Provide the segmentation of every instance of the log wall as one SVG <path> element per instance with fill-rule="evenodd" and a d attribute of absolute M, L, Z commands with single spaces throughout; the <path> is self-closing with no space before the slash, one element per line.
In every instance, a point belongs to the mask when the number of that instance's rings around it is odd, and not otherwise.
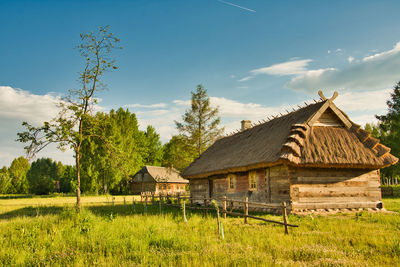
<path fill-rule="evenodd" d="M 290 186 L 290 194 L 292 206 L 292 210 L 300 212 L 309 210 L 322 209 L 347 209 L 370 208 L 382 208 L 380 185 L 380 179 L 379 170 L 341 169 L 296 168 L 289 168 Z"/>
<path fill-rule="evenodd" d="M 228 199 L 243 200 L 246 195 L 248 197 L 250 202 L 271 203 L 279 203 L 290 200 L 290 186 L 288 176 L 288 167 L 281 165 L 265 169 L 257 169 L 256 172 L 257 188 L 252 190 L 250 189 L 249 182 L 249 176 L 248 172 L 242 172 L 234 173 L 236 176 L 236 185 L 235 189 L 229 189 L 227 175 L 221 176 L 212 176 L 205 179 L 190 179 L 190 188 L 191 196 L 197 198 L 210 197 L 210 183 L 212 183 L 212 187 L 211 198 L 221 198 L 226 195 Z"/>

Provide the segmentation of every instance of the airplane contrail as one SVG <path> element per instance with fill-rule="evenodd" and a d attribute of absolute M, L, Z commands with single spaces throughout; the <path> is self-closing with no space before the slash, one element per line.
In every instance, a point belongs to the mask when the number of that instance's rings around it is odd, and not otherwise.
<path fill-rule="evenodd" d="M 252 12 L 256 12 L 256 11 L 242 6 L 234 4 L 234 3 L 229 2 L 221 0 L 216 0 L 218 1 L 225 4 L 240 8 L 244 10 Z"/>

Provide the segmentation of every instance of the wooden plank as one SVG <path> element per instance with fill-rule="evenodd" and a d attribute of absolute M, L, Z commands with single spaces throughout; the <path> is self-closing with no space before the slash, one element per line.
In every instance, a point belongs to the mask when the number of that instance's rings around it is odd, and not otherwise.
<path fill-rule="evenodd" d="M 341 192 L 328 192 L 312 193 L 306 192 L 298 193 L 295 197 L 300 200 L 304 198 L 328 198 L 341 197 L 345 198 L 354 197 L 362 197 L 371 198 L 373 199 L 378 198 L 381 194 L 381 192 L 377 191 L 371 192 L 373 191 L 369 192 L 349 192 L 345 193 Z"/>
<path fill-rule="evenodd" d="M 305 188 L 309 188 L 307 187 L 314 188 L 318 188 L 322 187 L 323 188 L 344 187 L 376 187 L 376 188 L 380 186 L 380 182 L 376 180 L 361 181 L 357 181 L 349 180 L 348 181 L 333 183 L 300 183 L 302 184 L 297 183 L 293 183 L 290 187 Z"/>
<path fill-rule="evenodd" d="M 372 197 L 302 197 L 304 198 L 299 198 L 298 202 L 301 203 L 322 203 L 335 202 L 339 203 L 358 202 L 367 202 L 377 200 L 379 199 L 375 199 Z"/>
<path fill-rule="evenodd" d="M 367 202 L 363 201 L 365 202 L 356 202 L 338 203 L 334 202 L 324 203 L 303 203 L 293 202 L 292 205 L 292 210 L 303 209 L 334 209 L 347 208 L 376 208 L 377 206 L 380 202 L 369 201 Z"/>
<path fill-rule="evenodd" d="M 305 193 L 303 192 L 312 193 L 340 193 L 338 192 L 343 193 L 364 192 L 375 192 L 379 191 L 379 187 L 297 187 L 299 193 Z"/>
<path fill-rule="evenodd" d="M 317 176 L 311 177 L 306 177 L 302 176 L 304 177 L 297 177 L 297 183 L 319 183 L 323 184 L 328 183 L 335 183 L 349 181 L 369 181 L 376 178 L 376 176 L 372 176 L 368 177 L 369 176 L 355 177 L 315 177 Z"/>

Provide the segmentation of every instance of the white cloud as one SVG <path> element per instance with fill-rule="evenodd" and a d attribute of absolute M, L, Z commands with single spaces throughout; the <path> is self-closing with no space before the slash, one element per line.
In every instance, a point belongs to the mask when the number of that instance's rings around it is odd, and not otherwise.
<path fill-rule="evenodd" d="M 298 75 L 306 72 L 307 70 L 307 65 L 313 60 L 309 59 L 305 59 L 301 60 L 293 60 L 277 64 L 276 64 L 266 67 L 255 69 L 250 71 L 250 76 L 245 77 L 237 81 L 241 82 L 249 80 L 253 78 L 257 75 L 275 75 L 279 76 L 292 75 Z"/>
<path fill-rule="evenodd" d="M 249 80 L 253 78 L 255 76 L 248 76 L 244 77 L 238 80 L 240 82 L 248 81 Z"/>
<path fill-rule="evenodd" d="M 348 60 L 349 63 L 352 63 L 354 61 L 354 57 L 350 56 L 349 56 L 347 60 Z"/>
<path fill-rule="evenodd" d="M 275 114 L 283 110 L 276 107 L 266 107 L 260 104 L 252 103 L 244 103 L 222 97 L 210 97 L 210 101 L 212 106 L 219 108 L 219 113 L 222 118 L 238 119 L 255 118 L 259 119 L 266 118 L 267 115 Z"/>
<path fill-rule="evenodd" d="M 334 89 L 357 90 L 375 90 L 381 88 L 387 88 L 391 86 L 400 79 L 399 68 L 400 70 L 400 41 L 390 50 L 370 56 L 366 57 L 360 62 L 356 62 L 341 69 L 330 68 L 318 70 L 309 70 L 306 72 L 295 77 L 285 85 L 288 87 L 297 90 L 312 91 L 325 88 Z"/>
<path fill-rule="evenodd" d="M 307 69 L 306 68 L 308 64 L 313 60 L 309 59 L 305 59 L 303 60 L 295 60 L 277 64 L 272 65 L 268 67 L 261 68 L 250 71 L 251 74 L 256 75 L 262 74 L 277 75 L 281 76 L 282 75 L 293 75 L 300 74 L 304 73 Z"/>
<path fill-rule="evenodd" d="M 129 104 L 125 105 L 125 107 L 140 108 L 150 108 L 148 109 L 155 108 L 163 108 L 167 107 L 167 104 L 165 103 L 158 103 L 154 104 L 147 105 L 141 104 Z"/>
<path fill-rule="evenodd" d="M 191 105 L 191 101 L 189 100 L 174 100 L 172 101 L 175 105 L 182 106 L 189 106 Z"/>
<path fill-rule="evenodd" d="M 363 61 L 380 60 L 384 60 L 389 58 L 399 53 L 400 51 L 400 42 L 397 42 L 393 48 L 393 49 L 379 53 L 377 53 L 371 56 L 364 57 L 363 60 Z"/>
<path fill-rule="evenodd" d="M 327 53 L 330 54 L 331 52 L 331 50 L 328 50 Z"/>
<path fill-rule="evenodd" d="M 58 109 L 56 105 L 60 100 L 60 98 L 51 94 L 41 95 L 37 95 L 29 93 L 29 92 L 7 86 L 0 86 L 0 117 L 5 118 L 10 118 L 29 121 L 32 123 L 40 123 L 44 120 L 48 120 L 53 117 L 58 113 Z"/>
<path fill-rule="evenodd" d="M 343 50 L 340 48 L 338 48 L 334 51 L 337 53 L 341 53 Z"/>
<path fill-rule="evenodd" d="M 140 111 L 134 112 L 139 115 L 144 114 L 150 116 L 158 116 L 163 115 L 168 113 L 169 111 L 165 109 L 161 109 L 157 110 L 143 111 Z"/>
<path fill-rule="evenodd" d="M 387 107 L 386 102 L 390 97 L 390 93 L 392 92 L 392 89 L 382 89 L 384 90 L 379 90 L 363 92 L 346 92 L 339 94 L 339 97 L 335 101 L 339 108 L 343 109 L 346 112 L 355 112 L 353 111 L 364 112 L 369 111 L 380 112 L 384 111 Z"/>
<path fill-rule="evenodd" d="M 37 126 L 41 125 L 43 121 L 47 121 L 57 115 L 58 111 L 56 104 L 60 101 L 60 97 L 52 94 L 38 95 L 33 94 L 27 91 L 6 86 L 0 86 L 0 123 L 1 127 L 0 132 L 0 145 L 1 149 L 0 154 L 0 166 L 6 165 L 8 166 L 15 157 L 23 156 L 25 152 L 23 148 L 24 145 L 15 141 L 17 138 L 17 133 L 25 130 L 21 125 L 23 121 L 26 121 Z M 64 163 L 73 164 L 73 159 L 71 150 L 63 153 L 54 146 L 49 146 L 37 155 L 37 157 L 51 157 L 56 160 L 62 160 Z"/>

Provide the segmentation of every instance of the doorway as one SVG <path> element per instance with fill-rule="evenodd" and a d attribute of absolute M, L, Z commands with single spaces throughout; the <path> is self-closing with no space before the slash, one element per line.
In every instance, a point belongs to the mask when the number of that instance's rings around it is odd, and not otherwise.
<path fill-rule="evenodd" d="M 211 200 L 213 193 L 213 180 L 209 179 L 211 180 L 208 180 L 209 184 L 209 197 Z"/>

